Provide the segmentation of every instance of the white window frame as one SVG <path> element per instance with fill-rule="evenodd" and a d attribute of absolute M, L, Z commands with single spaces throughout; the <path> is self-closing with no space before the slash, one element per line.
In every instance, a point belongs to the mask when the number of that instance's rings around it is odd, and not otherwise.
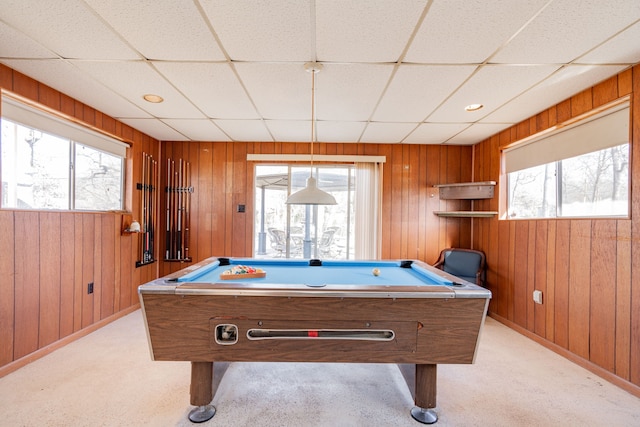
<path fill-rule="evenodd" d="M 348 155 L 316 155 L 298 154 L 247 154 L 247 161 L 258 162 L 258 164 L 275 164 L 292 166 L 292 162 L 309 162 L 313 160 L 329 164 L 345 163 L 354 165 L 358 183 L 355 191 L 356 211 L 355 228 L 353 232 L 355 241 L 355 259 L 379 259 L 381 252 L 381 223 L 383 166 L 386 161 L 386 156 Z"/>
<path fill-rule="evenodd" d="M 503 150 L 502 155 L 502 172 L 505 177 L 507 192 L 506 211 L 502 217 L 506 219 L 520 219 L 516 217 L 510 217 L 510 211 L 511 203 L 509 191 L 509 174 L 538 166 L 557 164 L 565 160 L 575 157 L 630 143 L 630 97 L 625 97 L 599 108 L 596 112 L 591 112 L 519 141 Z M 556 216 L 546 216 L 526 217 L 521 219 L 575 218 L 575 216 L 562 215 L 562 207 L 558 192 L 556 203 Z M 585 215 L 584 218 L 628 217 L 628 215 Z M 560 178 L 556 174 L 554 178 L 556 189 L 561 185 Z M 629 207 L 631 202 L 630 185 L 627 196 Z M 631 161 L 631 156 L 629 151 L 629 161 Z"/>
<path fill-rule="evenodd" d="M 122 162 L 121 170 L 120 195 L 120 206 L 118 210 L 124 211 L 125 199 L 126 164 L 128 144 L 122 141 L 62 117 L 45 107 L 23 99 L 3 90 L 0 94 L 1 98 L 1 112 L 2 118 L 29 128 L 69 140 L 70 144 L 69 160 L 70 164 L 70 186 L 68 211 L 75 211 L 75 184 L 76 178 L 73 166 L 75 159 L 76 145 L 82 145 L 120 158 Z M 32 210 L 47 210 L 42 208 L 35 208 Z"/>

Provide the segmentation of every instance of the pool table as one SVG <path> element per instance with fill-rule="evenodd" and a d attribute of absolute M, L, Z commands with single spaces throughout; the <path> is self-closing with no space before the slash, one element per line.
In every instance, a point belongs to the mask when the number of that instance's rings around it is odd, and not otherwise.
<path fill-rule="evenodd" d="M 346 261 L 328 260 L 217 258 L 208 259 L 167 276 L 140 286 L 138 290 L 153 360 L 191 362 L 191 404 L 195 406 L 188 417 L 194 422 L 205 422 L 216 413 L 212 404 L 213 362 L 323 362 L 394 363 L 415 365 L 415 406 L 410 413 L 417 421 L 427 424 L 436 423 L 436 380 L 437 364 L 469 364 L 474 362 L 480 334 L 491 294 L 488 290 L 434 268 L 420 261 L 403 260 Z M 225 272 L 238 272 L 244 270 L 254 273 L 230 276 Z"/>

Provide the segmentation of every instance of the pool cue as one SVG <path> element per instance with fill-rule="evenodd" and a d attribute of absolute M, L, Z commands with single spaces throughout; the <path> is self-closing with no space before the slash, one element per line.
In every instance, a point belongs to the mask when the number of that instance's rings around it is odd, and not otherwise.
<path fill-rule="evenodd" d="M 181 234 L 180 238 L 181 246 L 181 259 L 185 258 L 184 254 L 185 242 L 185 223 L 184 208 L 186 197 L 185 191 L 186 173 L 186 162 L 181 160 L 182 165 L 181 184 L 181 212 L 180 210 L 181 220 L 180 228 Z"/>
<path fill-rule="evenodd" d="M 189 241 L 190 221 L 189 217 L 190 193 L 190 163 L 186 161 L 186 182 L 185 205 L 185 210 L 184 215 L 185 219 L 184 240 L 185 244 L 184 251 L 184 258 L 187 259 L 189 258 Z"/>
<path fill-rule="evenodd" d="M 175 165 L 173 161 L 171 161 L 170 176 L 169 197 L 170 201 L 169 206 L 170 206 L 169 215 L 170 222 L 169 223 L 169 239 L 167 243 L 169 250 L 169 259 L 174 259 L 173 252 L 173 213 L 174 179 L 174 169 Z"/>
<path fill-rule="evenodd" d="M 171 174 L 171 160 L 167 158 L 167 165 L 166 174 L 167 178 L 166 197 L 166 233 L 165 242 L 166 252 L 165 259 L 170 259 L 170 239 L 171 235 L 170 226 L 170 204 L 171 186 L 171 182 L 170 178 Z"/>
<path fill-rule="evenodd" d="M 153 158 L 152 156 L 149 156 L 150 160 L 150 168 L 149 191 L 149 248 L 149 259 L 152 260 L 154 259 L 154 223 L 156 203 L 155 202 L 155 188 L 154 184 L 156 180 L 155 178 L 157 166 L 157 162 Z"/>
<path fill-rule="evenodd" d="M 142 206 L 142 226 L 143 236 L 141 252 L 142 257 L 141 259 L 144 264 L 146 261 L 146 256 L 147 234 L 147 199 L 146 195 L 147 189 L 146 181 L 147 165 L 148 157 L 147 159 L 146 153 L 143 152 L 143 165 L 141 182 L 142 188 L 142 195 L 143 199 Z"/>
<path fill-rule="evenodd" d="M 141 263 L 145 263 L 144 254 L 144 248 L 146 237 L 146 226 L 145 221 L 146 217 L 145 204 L 145 182 L 146 158 L 146 154 L 142 151 L 142 168 L 140 178 L 141 184 L 141 204 L 140 208 L 141 218 L 140 217 L 141 225 L 142 239 L 140 243 L 140 257 Z"/>
<path fill-rule="evenodd" d="M 179 253 L 178 234 L 177 234 L 179 215 L 178 217 L 179 201 L 179 179 L 180 161 L 176 159 L 175 163 L 174 174 L 174 182 L 173 195 L 174 201 L 172 209 L 173 221 L 172 232 L 173 250 L 172 259 L 179 259 Z"/>
<path fill-rule="evenodd" d="M 184 254 L 185 246 L 185 227 L 186 223 L 185 212 L 186 192 L 185 194 L 186 186 L 186 161 L 183 161 L 182 187 L 181 192 L 181 197 L 182 201 L 181 208 L 181 219 L 182 217 L 181 226 L 181 241 L 182 259 L 186 258 Z"/>
<path fill-rule="evenodd" d="M 181 259 L 182 255 L 182 237 L 181 233 L 182 219 L 181 211 L 182 207 L 182 174 L 183 162 L 180 158 L 178 169 L 178 180 L 177 197 L 178 197 L 177 214 L 177 259 Z"/>
<path fill-rule="evenodd" d="M 145 154 L 146 161 L 145 164 L 145 171 L 143 187 L 144 187 L 144 207 L 145 211 L 144 228 L 144 262 L 149 262 L 149 196 L 149 171 L 151 167 L 149 156 L 148 154 Z"/>
<path fill-rule="evenodd" d="M 172 259 L 177 259 L 177 242 L 176 238 L 177 236 L 176 232 L 177 226 L 177 203 L 178 199 L 177 195 L 178 175 L 178 165 L 173 161 L 174 170 L 173 179 L 172 206 Z"/>
<path fill-rule="evenodd" d="M 171 177 L 171 222 L 170 226 L 171 238 L 170 242 L 171 246 L 171 250 L 170 259 L 175 259 L 175 242 L 174 238 L 175 232 L 175 201 L 176 171 L 176 166 L 175 161 L 172 160 Z"/>
<path fill-rule="evenodd" d="M 146 163 L 145 161 L 144 180 L 143 184 L 144 192 L 144 207 L 145 211 L 144 226 L 144 256 L 143 261 L 148 263 L 149 259 L 149 168 L 149 155 L 145 154 Z"/>
<path fill-rule="evenodd" d="M 160 179 L 160 167 L 159 160 L 156 160 L 155 162 L 154 185 L 155 183 L 154 202 L 154 217 L 153 215 L 154 220 L 158 220 L 158 225 L 157 229 L 160 233 L 161 229 L 160 222 L 160 201 L 161 193 L 159 189 L 161 188 Z M 160 245 L 157 246 L 160 247 Z"/>

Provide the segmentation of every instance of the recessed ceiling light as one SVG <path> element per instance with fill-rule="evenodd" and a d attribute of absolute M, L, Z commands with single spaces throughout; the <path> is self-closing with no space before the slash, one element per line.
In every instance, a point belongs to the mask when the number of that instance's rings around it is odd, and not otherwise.
<path fill-rule="evenodd" d="M 469 112 L 475 111 L 479 110 L 483 108 L 483 104 L 470 104 L 465 107 L 465 110 Z"/>
<path fill-rule="evenodd" d="M 142 97 L 147 101 L 153 103 L 160 103 L 164 101 L 164 100 L 161 96 L 152 94 L 147 94 Z"/>

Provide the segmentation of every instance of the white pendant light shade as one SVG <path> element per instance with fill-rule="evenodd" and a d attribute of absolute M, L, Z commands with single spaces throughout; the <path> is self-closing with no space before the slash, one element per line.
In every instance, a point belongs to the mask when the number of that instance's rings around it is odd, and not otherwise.
<path fill-rule="evenodd" d="M 312 177 L 307 178 L 307 179 L 305 188 L 289 196 L 285 204 L 310 205 L 336 205 L 337 203 L 335 199 L 332 195 L 321 190 L 317 186 L 316 179 Z"/>

